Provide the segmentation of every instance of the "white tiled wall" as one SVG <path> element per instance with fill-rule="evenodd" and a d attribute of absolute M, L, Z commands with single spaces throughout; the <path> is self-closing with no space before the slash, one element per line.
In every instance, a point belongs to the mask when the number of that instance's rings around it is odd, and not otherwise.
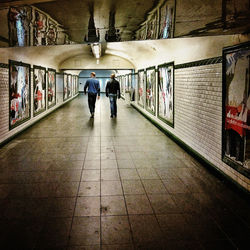
<path fill-rule="evenodd" d="M 21 131 L 35 122 L 53 111 L 60 106 L 63 105 L 63 75 L 57 74 L 56 77 L 56 96 L 57 102 L 55 106 L 38 115 L 35 117 L 33 117 L 33 102 L 32 104 L 33 96 L 33 71 L 31 74 L 31 118 L 30 120 L 11 130 L 9 130 L 9 69 L 4 68 L 0 68 L 0 143 L 1 143 L 12 136 Z M 73 97 L 72 98 L 66 101 L 66 102 L 71 101 Z"/>
<path fill-rule="evenodd" d="M 234 169 L 222 162 L 221 158 L 222 142 L 222 63 L 209 65 L 192 67 L 175 70 L 175 107 L 174 128 L 172 128 L 144 110 L 135 103 L 136 107 L 158 122 L 161 126 L 165 128 L 205 158 L 243 187 L 250 191 L 250 180 L 236 171 Z"/>

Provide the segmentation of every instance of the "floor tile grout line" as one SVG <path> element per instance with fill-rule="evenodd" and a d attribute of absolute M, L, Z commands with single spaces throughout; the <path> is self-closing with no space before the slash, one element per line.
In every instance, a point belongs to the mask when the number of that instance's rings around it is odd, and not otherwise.
<path fill-rule="evenodd" d="M 229 236 L 223 229 L 219 223 L 214 219 L 214 222 L 222 233 L 226 236 L 226 238 L 232 245 L 238 249 L 231 236 L 230 238 Z M 199 241 L 201 244 L 203 243 Z"/>
<path fill-rule="evenodd" d="M 160 230 L 163 235 L 164 233 L 161 227 L 158 218 L 157 220 L 157 216 L 154 208 L 153 207 L 152 203 L 149 198 L 149 196 L 144 185 L 140 175 L 139 174 L 138 170 L 136 169 L 138 168 L 135 168 L 138 175 L 140 179 L 141 185 L 142 185 L 146 196 L 152 209 L 153 213 L 154 216 L 156 220 Z M 168 192 L 165 186 L 164 185 L 163 183 L 163 185 L 166 190 Z"/>
<path fill-rule="evenodd" d="M 75 215 L 76 208 L 78 197 L 79 192 L 82 178 L 84 167 L 85 162 L 86 158 L 86 155 L 88 154 L 85 154 L 82 167 L 81 172 L 80 178 L 77 190 L 76 197 L 74 198 L 76 198 L 74 206 L 72 219 L 69 232 L 69 237 L 67 243 L 67 247 L 65 248 L 69 249 L 70 245 L 69 247 L 70 241 L 70 235 L 72 231 L 73 223 Z M 88 143 L 89 141 L 89 136 L 88 138 Z"/>
<path fill-rule="evenodd" d="M 122 180 L 120 172 L 120 170 L 117 159 L 115 147 L 114 148 L 114 149 L 117 165 L 118 172 L 120 180 L 123 196 L 124 201 L 127 215 L 128 221 L 129 224 L 131 237 L 133 248 L 134 249 L 136 248 L 135 245 L 134 235 L 133 234 L 132 227 L 128 211 L 127 202 L 125 196 Z"/>

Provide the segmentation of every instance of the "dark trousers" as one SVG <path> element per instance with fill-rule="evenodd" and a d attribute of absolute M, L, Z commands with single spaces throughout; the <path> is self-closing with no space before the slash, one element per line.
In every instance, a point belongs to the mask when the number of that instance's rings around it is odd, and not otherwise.
<path fill-rule="evenodd" d="M 245 138 L 240 136 L 236 131 L 232 130 L 227 130 L 226 133 L 226 153 L 232 157 L 235 157 L 236 161 L 240 161 L 243 162 L 244 160 L 244 147 L 245 143 L 244 140 Z"/>
<path fill-rule="evenodd" d="M 97 95 L 92 93 L 88 93 L 88 103 L 90 112 L 92 115 L 95 111 L 95 107 L 96 99 Z"/>
<path fill-rule="evenodd" d="M 109 94 L 110 104 L 111 114 L 112 116 L 116 116 L 117 114 L 117 95 L 115 94 Z"/>

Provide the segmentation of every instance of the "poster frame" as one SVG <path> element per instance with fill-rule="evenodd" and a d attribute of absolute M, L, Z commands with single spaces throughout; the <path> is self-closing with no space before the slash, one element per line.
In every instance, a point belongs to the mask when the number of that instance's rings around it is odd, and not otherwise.
<path fill-rule="evenodd" d="M 20 61 L 9 60 L 9 126 L 9 130 L 11 130 L 26 122 L 31 119 L 31 65 L 26 63 L 24 63 Z M 18 121 L 13 125 L 11 125 L 11 118 L 10 114 L 11 110 L 11 97 L 10 99 L 11 93 L 10 94 L 11 84 L 11 70 L 10 68 L 13 66 L 19 66 L 26 67 L 29 69 L 29 73 L 28 75 L 29 79 L 29 83 L 28 85 L 29 91 L 28 98 L 29 108 L 28 117 L 20 121 Z"/>
<path fill-rule="evenodd" d="M 146 73 L 145 78 L 145 109 L 150 113 L 154 115 L 156 114 L 156 74 L 157 72 L 155 66 L 151 66 L 151 67 L 146 68 L 145 73 Z M 149 107 L 148 109 L 147 100 L 147 92 L 148 80 L 147 82 L 148 78 L 147 73 L 149 70 L 153 70 L 155 74 L 154 89 L 155 90 L 154 93 L 154 111 L 152 111 Z"/>
<path fill-rule="evenodd" d="M 48 109 L 49 109 L 56 105 L 56 96 L 57 98 L 56 92 L 56 70 L 52 68 L 48 68 L 47 71 L 47 99 Z M 49 105 L 48 98 L 49 90 L 48 92 L 49 86 L 48 87 L 49 82 L 49 71 L 52 72 L 54 72 L 55 74 L 55 102 L 53 104 Z"/>
<path fill-rule="evenodd" d="M 222 155 L 222 161 L 234 169 L 238 172 L 247 177 L 250 178 L 250 169 L 247 168 L 243 166 L 243 162 L 242 164 L 238 161 L 234 160 L 228 156 L 226 154 L 226 131 L 225 127 L 226 123 L 226 107 L 227 89 L 226 72 L 227 68 L 226 57 L 228 54 L 236 52 L 242 50 L 249 49 L 250 51 L 250 42 L 245 42 L 247 43 L 243 43 L 228 47 L 223 48 L 222 55 L 222 107 L 222 146 L 221 151 L 222 149 L 221 157 Z M 246 149 L 244 144 L 244 151 Z"/>
<path fill-rule="evenodd" d="M 137 98 L 137 103 L 140 107 L 144 108 L 145 106 L 145 86 L 146 88 L 145 83 L 146 77 L 145 73 L 146 75 L 145 69 L 141 69 L 139 70 L 138 71 L 138 81 L 137 92 L 138 100 Z M 143 72 L 144 79 L 143 86 L 143 90 L 142 94 L 143 100 L 143 104 L 139 103 L 139 95 L 140 97 L 139 92 L 139 86 L 140 72 Z"/>
<path fill-rule="evenodd" d="M 175 72 L 174 61 L 171 62 L 158 65 L 157 70 L 157 74 L 158 82 L 157 91 L 158 95 L 157 102 L 157 111 L 158 109 L 157 115 L 158 119 L 159 119 L 171 127 L 174 128 L 175 116 Z M 163 117 L 159 114 L 159 95 L 160 91 L 159 90 L 160 82 L 159 69 L 165 67 L 170 67 L 170 65 L 173 69 L 173 122 L 170 121 Z"/>
<path fill-rule="evenodd" d="M 46 68 L 41 66 L 35 65 L 33 65 L 33 115 L 34 117 L 44 112 L 45 110 L 46 112 L 47 106 L 47 102 L 48 104 L 47 99 L 47 75 Z M 45 75 L 44 73 L 45 87 L 45 108 L 37 112 L 36 113 L 34 107 L 35 97 L 34 93 L 35 81 L 35 69 L 45 70 L 44 71 Z"/>

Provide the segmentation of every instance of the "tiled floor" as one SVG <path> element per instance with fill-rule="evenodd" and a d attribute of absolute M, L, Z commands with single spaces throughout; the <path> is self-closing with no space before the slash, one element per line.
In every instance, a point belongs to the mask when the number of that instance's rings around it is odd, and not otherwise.
<path fill-rule="evenodd" d="M 96 117 L 90 120 L 86 96 L 80 96 L 43 120 L 0 149 L 0 249 L 66 249 L 70 250 L 85 249 L 234 249 L 249 249 L 250 229 L 250 204 L 245 197 L 212 175 L 179 147 L 132 108 L 126 105 L 123 100 L 118 103 L 118 119 L 110 119 L 108 99 L 103 96 L 97 104 Z"/>

